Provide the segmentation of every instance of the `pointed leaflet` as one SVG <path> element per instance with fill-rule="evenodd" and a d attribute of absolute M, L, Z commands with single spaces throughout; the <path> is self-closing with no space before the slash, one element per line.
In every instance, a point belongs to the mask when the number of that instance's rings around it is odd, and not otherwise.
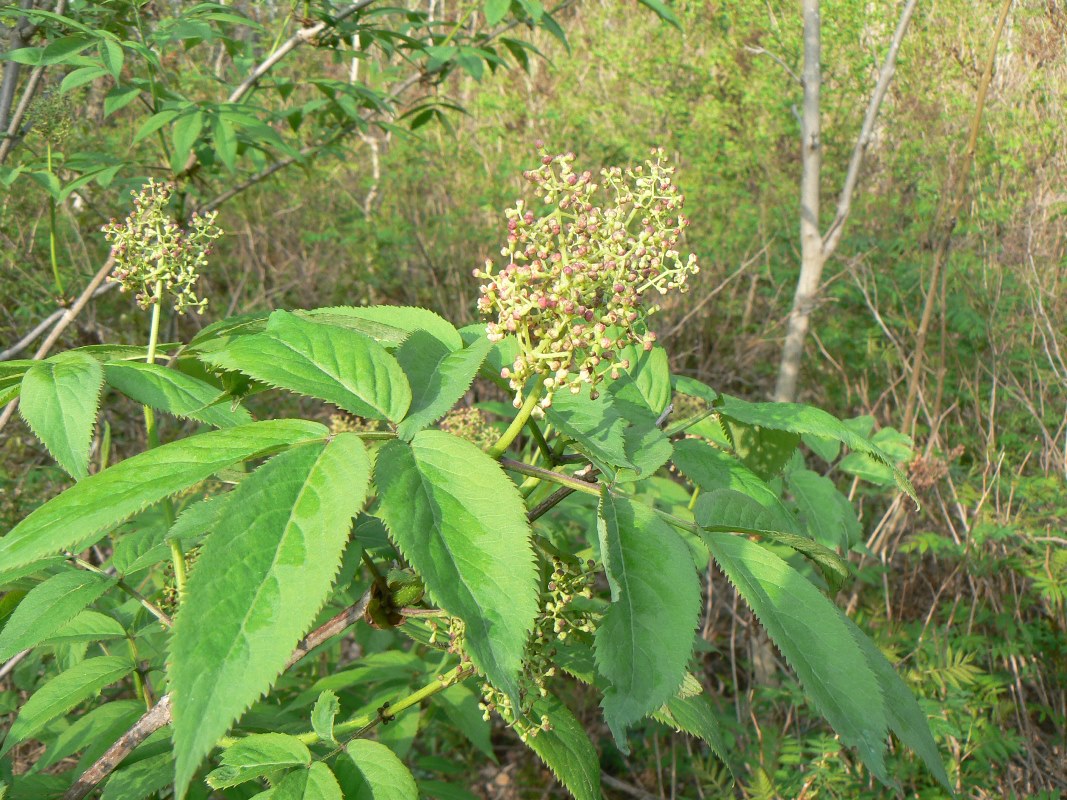
<path fill-rule="evenodd" d="M 219 428 L 231 427 L 252 422 L 251 414 L 242 407 L 233 408 L 229 397 L 223 390 L 176 370 L 154 364 L 121 361 L 104 364 L 104 373 L 108 384 L 135 401 L 178 417 L 194 419 Z"/>
<path fill-rule="evenodd" d="M 601 800 L 600 767 L 598 755 L 583 727 L 565 705 L 554 696 L 550 695 L 534 703 L 532 714 L 533 719 L 540 719 L 543 715 L 548 717 L 550 727 L 527 736 L 525 742 L 551 770 L 576 800 Z"/>
<path fill-rule="evenodd" d="M 379 453 L 374 475 L 381 502 L 379 514 L 402 553 L 425 581 L 427 592 L 438 606 L 466 622 L 466 643 L 472 659 L 494 685 L 514 696 L 526 641 L 538 608 L 537 576 L 525 508 L 515 485 L 505 475 L 498 464 L 473 444 L 447 433 L 427 429 L 416 434 L 410 444 L 397 441 L 387 443 Z"/>
<path fill-rule="evenodd" d="M 20 651 L 34 646 L 55 633 L 115 583 L 114 579 L 81 570 L 69 570 L 53 576 L 33 588 L 21 602 L 0 633 L 0 662 L 7 660 Z"/>
<path fill-rule="evenodd" d="M 432 697 L 433 704 L 443 709 L 450 722 L 460 732 L 479 750 L 495 763 L 497 761 L 491 742 L 491 724 L 484 717 L 480 704 L 481 697 L 463 683 L 458 683 Z"/>
<path fill-rule="evenodd" d="M 687 545 L 650 507 L 619 497 L 613 497 L 606 487 L 602 490 L 598 521 L 601 551 L 612 600 L 595 634 L 596 669 L 609 683 L 602 704 L 607 722 L 620 748 L 625 747 L 625 729 L 665 703 L 681 685 L 692 649 L 701 601 L 701 589 Z"/>
<path fill-rule="evenodd" d="M 287 774 L 278 784 L 271 796 L 271 800 L 344 800 L 340 786 L 336 778 L 328 766 L 321 762 L 315 762 L 306 770 L 297 769 Z"/>
<path fill-rule="evenodd" d="M 840 548 L 846 551 L 862 537 L 862 528 L 850 503 L 830 479 L 808 469 L 797 469 L 786 473 L 786 482 L 798 508 L 800 517 L 813 539 L 830 548 Z"/>
<path fill-rule="evenodd" d="M 208 784 L 215 789 L 234 786 L 290 767 L 309 766 L 312 760 L 311 754 L 307 747 L 296 737 L 280 733 L 252 734 L 240 739 L 233 745 L 224 749 L 220 758 L 221 766 L 209 773 L 206 779 Z"/>
<path fill-rule="evenodd" d="M 580 394 L 574 396 L 568 391 L 560 391 L 555 394 L 546 415 L 550 422 L 574 441 L 575 447 L 596 461 L 599 466 L 613 473 L 616 467 L 634 468 L 625 451 L 624 431 L 628 422 L 615 406 L 609 393 L 603 391 L 596 400 L 591 400 L 589 387 L 584 385 Z"/>
<path fill-rule="evenodd" d="M 115 700 L 96 707 L 80 717 L 56 736 L 49 745 L 48 750 L 32 767 L 32 771 L 41 771 L 66 758 L 92 745 L 102 743 L 105 749 L 131 727 L 145 712 L 144 703 L 136 700 Z"/>
<path fill-rule="evenodd" d="M 899 488 L 914 498 L 914 490 L 906 476 L 895 464 L 893 457 L 866 438 L 857 434 L 844 423 L 824 410 L 801 404 L 765 402 L 761 403 L 751 403 L 726 395 L 721 395 L 715 410 L 722 416 L 744 423 L 782 431 L 819 436 L 840 441 L 854 451 L 866 454 L 889 468 Z"/>
<path fill-rule="evenodd" d="M 133 665 L 128 659 L 114 656 L 103 656 L 85 660 L 48 681 L 22 706 L 18 717 L 12 725 L 0 751 L 0 758 L 16 744 L 34 735 L 55 719 L 61 716 L 82 701 L 94 696 L 104 687 L 116 682 L 132 671 Z"/>
<path fill-rule="evenodd" d="M 412 401 L 407 415 L 397 428 L 400 438 L 408 440 L 417 432 L 444 416 L 467 391 L 485 359 L 492 344 L 484 337 L 468 347 L 454 352 L 448 351 L 437 339 L 423 331 L 415 331 L 397 351 L 396 357 L 407 376 L 412 388 Z"/>
<path fill-rule="evenodd" d="M 322 424 L 298 420 L 277 420 L 260 422 L 202 434 L 164 445 L 130 458 L 76 484 L 55 498 L 36 509 L 0 540 L 0 569 L 13 569 L 79 544 L 88 547 L 92 536 L 102 537 L 107 530 L 154 503 L 201 481 L 235 463 L 274 452 L 299 442 L 325 438 L 329 432 Z"/>
<path fill-rule="evenodd" d="M 355 415 L 372 419 L 401 420 L 410 405 L 411 393 L 407 379 L 395 358 L 373 339 L 358 332 L 326 324 L 316 323 L 284 311 L 277 311 L 270 315 L 266 329 L 260 333 L 235 338 L 219 349 L 204 353 L 202 359 L 214 365 L 241 372 L 264 383 L 330 402 Z"/>
<path fill-rule="evenodd" d="M 80 642 L 101 641 L 122 638 L 126 638 L 126 631 L 120 623 L 112 617 L 102 613 L 87 609 L 83 611 L 38 644 L 50 646 Z"/>
<path fill-rule="evenodd" d="M 54 356 L 31 367 L 22 378 L 20 412 L 35 435 L 42 441 L 59 464 L 77 480 L 88 476 L 89 453 L 103 379 L 102 368 L 97 360 L 83 353 L 68 352 Z"/>
<path fill-rule="evenodd" d="M 377 742 L 365 739 L 356 739 L 348 744 L 346 749 L 361 777 L 362 783 L 348 800 L 418 800 L 418 791 L 413 777 L 407 768 L 388 747 Z"/>
<path fill-rule="evenodd" d="M 440 341 L 450 350 L 456 350 L 464 346 L 460 334 L 453 325 L 436 313 L 424 308 L 409 306 L 343 306 L 321 308 L 305 313 L 309 316 L 341 318 L 348 317 L 352 319 L 362 320 L 395 330 L 399 330 L 409 334 L 416 331 L 424 331 Z M 382 341 L 384 345 L 390 341 Z"/>
<path fill-rule="evenodd" d="M 927 718 L 910 690 L 871 639 L 838 608 L 839 616 L 861 649 L 884 694 L 889 727 L 902 742 L 918 754 L 933 775 L 950 794 L 954 793 L 954 788 L 950 782 L 931 732 Z"/>
<path fill-rule="evenodd" d="M 340 710 L 339 702 L 336 693 L 331 690 L 326 690 L 321 693 L 312 710 L 311 717 L 312 728 L 322 741 L 329 742 L 335 742 L 334 731 L 334 721 Z"/>
<path fill-rule="evenodd" d="M 850 576 L 849 566 L 838 554 L 808 537 L 782 530 L 779 525 L 780 516 L 764 507 L 747 495 L 728 489 L 719 489 L 700 496 L 694 511 L 695 521 L 706 531 L 756 534 L 792 548 L 813 561 L 821 570 L 832 591 L 837 591 Z"/>
<path fill-rule="evenodd" d="M 884 754 L 888 729 L 885 697 L 866 657 L 836 606 L 789 564 L 759 545 L 744 538 L 720 533 L 708 533 L 705 537 L 713 556 L 723 571 L 752 609 L 797 674 L 806 692 L 847 745 L 857 747 L 864 762 L 879 780 L 886 781 Z"/>
<path fill-rule="evenodd" d="M 323 446 L 307 445 L 276 456 L 239 484 L 229 499 L 226 514 L 208 539 L 187 584 L 187 593 L 174 623 L 168 671 L 173 701 L 177 796 L 182 797 L 200 761 L 243 711 L 268 690 L 327 598 L 353 520 L 365 501 L 371 461 L 359 437 L 342 433 Z"/>

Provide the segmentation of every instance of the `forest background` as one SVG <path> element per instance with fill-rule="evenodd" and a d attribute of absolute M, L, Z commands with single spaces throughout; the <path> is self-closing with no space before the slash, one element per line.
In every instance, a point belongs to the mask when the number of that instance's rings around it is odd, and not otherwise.
<path fill-rule="evenodd" d="M 481 5 L 417 4 L 443 31 L 458 30 L 454 52 L 425 52 L 399 37 L 320 42 L 289 52 L 254 96 L 257 122 L 231 115 L 220 101 L 268 51 L 254 49 L 316 24 L 316 5 L 235 1 L 220 7 L 175 3 L 70 3 L 68 18 L 126 41 L 141 24 L 150 27 L 163 62 L 149 71 L 137 50 L 63 43 L 77 34 L 55 19 L 35 19 L 32 32 L 5 18 L 13 45 L 57 44 L 50 57 L 22 63 L 1 116 L 6 124 L 36 71 L 40 98 L 0 153 L 0 346 L 3 359 L 28 358 L 57 324 L 64 325 L 57 347 L 139 340 L 142 323 L 129 300 L 97 280 L 109 253 L 99 226 L 128 212 L 129 192 L 147 177 L 176 178 L 185 207 L 217 208 L 224 235 L 203 278 L 206 315 L 171 318 L 165 340 L 187 339 L 214 318 L 249 310 L 388 303 L 428 307 L 459 324 L 477 321 L 472 270 L 500 248 L 503 208 L 523 192 L 521 173 L 536 164 L 536 139 L 589 165 L 631 164 L 659 145 L 674 158 L 692 224 L 685 237 L 704 267 L 689 296 L 666 305 L 656 324 L 676 371 L 754 401 L 772 397 L 801 259 L 799 231 L 802 19 L 798 3 L 734 1 L 673 3 L 565 2 L 539 27 L 521 25 L 495 59 L 457 44 L 487 27 Z M 1054 797 L 1067 792 L 1067 542 L 1061 529 L 1067 513 L 1067 300 L 1065 278 L 1067 7 L 1053 0 L 1015 2 L 995 43 L 1000 4 L 940 0 L 919 4 L 902 41 L 893 77 L 869 138 L 850 213 L 822 279 L 800 372 L 798 399 L 860 421 L 908 468 L 923 502 L 919 511 L 887 485 L 871 488 L 841 469 L 828 474 L 858 504 L 866 545 L 854 556 L 861 578 L 841 601 L 899 666 L 933 718 L 935 734 L 963 797 Z M 760 666 L 761 640 L 727 584 L 709 573 L 703 674 L 739 759 L 744 797 L 878 797 L 888 790 L 869 783 L 805 706 L 784 665 Z M 901 11 L 896 3 L 825 2 L 822 6 L 822 228 L 830 225 L 866 109 Z M 711 797 L 731 783 L 716 759 L 682 737 L 652 730 L 626 761 L 599 735 L 606 791 L 621 797 Z M 482 797 L 537 797 L 554 791 L 548 771 L 499 734 L 497 763 L 485 769 L 471 747 L 458 740 L 425 765 Z M 16 415 L 0 440 L 0 527 L 6 531 L 65 482 Z M 942 796 L 903 752 L 892 768 L 910 796 Z M 35 678 L 12 667 L 0 687 L 0 713 L 13 714 Z M 967 140 L 992 45 L 994 66 L 971 163 Z M 107 412 L 113 442 L 137 442 L 136 416 Z M 40 755 L 15 749 L 12 769 L 23 771 Z M 945 236 L 951 237 L 947 259 L 934 269 Z M 63 314 L 89 286 L 79 314 Z M 592 731 L 598 726 L 594 705 L 582 719 Z M 143 108 L 145 94 L 170 104 Z"/>

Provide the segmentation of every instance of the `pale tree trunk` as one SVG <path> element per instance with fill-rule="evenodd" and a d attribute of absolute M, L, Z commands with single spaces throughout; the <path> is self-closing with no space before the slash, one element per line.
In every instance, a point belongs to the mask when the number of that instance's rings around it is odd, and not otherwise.
<path fill-rule="evenodd" d="M 818 298 L 823 266 L 836 249 L 849 214 L 864 156 L 870 143 L 875 121 L 893 75 L 900 46 L 918 0 L 908 0 L 904 6 L 869 102 L 860 133 L 854 146 L 844 184 L 838 199 L 836 214 L 825 234 L 821 234 L 819 224 L 821 153 L 820 91 L 821 85 L 820 59 L 821 53 L 819 0 L 803 0 L 803 104 L 801 118 L 801 152 L 802 168 L 800 210 L 801 269 L 788 322 L 774 395 L 776 402 L 791 402 L 797 399 L 799 374 L 811 315 Z"/>
<path fill-rule="evenodd" d="M 821 67 L 821 24 L 819 0 L 802 0 L 803 30 L 803 66 L 801 79 L 803 90 L 801 121 L 801 159 L 802 165 L 800 210 L 801 268 L 787 327 L 774 395 L 776 402 L 793 402 L 797 399 L 799 374 L 812 312 L 818 299 L 824 265 L 836 248 L 850 211 L 864 156 L 871 139 L 875 121 L 893 75 L 900 46 L 918 0 L 907 0 L 900 17 L 869 102 L 859 135 L 853 149 L 844 184 L 838 199 L 835 217 L 824 235 L 820 231 L 821 124 L 820 111 Z M 762 628 L 752 643 L 754 680 L 765 685 L 777 685 L 777 669 L 773 647 Z"/>

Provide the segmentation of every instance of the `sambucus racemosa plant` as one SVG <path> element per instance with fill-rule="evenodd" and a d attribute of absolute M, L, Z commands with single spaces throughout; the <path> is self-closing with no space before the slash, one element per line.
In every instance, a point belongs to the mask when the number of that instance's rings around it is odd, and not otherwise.
<path fill-rule="evenodd" d="M 826 595 L 849 575 L 834 515 L 798 517 L 768 482 L 795 460 L 802 435 L 816 448 L 837 442 L 894 470 L 888 455 L 829 414 L 801 405 L 743 402 L 671 371 L 647 321 L 658 293 L 684 288 L 697 263 L 677 250 L 686 222 L 671 168 L 659 152 L 641 168 L 577 173 L 571 155 L 544 157 L 528 175 L 543 202 L 510 208 L 503 265 L 485 264 L 480 309 L 490 321 L 458 330 L 430 311 L 414 308 L 340 307 L 229 318 L 206 328 L 185 345 L 157 344 L 161 307 L 168 292 L 178 308 L 201 307 L 194 279 L 216 230 L 208 219 L 187 233 L 162 218 L 166 187 L 148 186 L 126 224 L 109 226 L 124 281 L 153 312 L 148 348 L 83 347 L 43 361 L 2 364 L 0 392 L 21 397 L 23 417 L 76 483 L 0 537 L 0 583 L 9 589 L 0 660 L 23 652 L 56 666 L 18 712 L 0 754 L 31 738 L 46 742 L 45 767 L 82 750 L 81 762 L 47 786 L 54 795 L 82 797 L 106 779 L 105 796 L 143 797 L 172 785 L 176 796 L 248 796 L 258 783 L 263 798 L 417 797 L 417 781 L 393 748 L 367 737 L 384 723 L 418 713 L 422 701 L 480 705 L 481 717 L 456 714 L 471 741 L 488 751 L 487 720 L 497 713 L 580 800 L 600 797 L 600 770 L 594 745 L 557 693 L 566 679 L 590 684 L 601 693 L 604 719 L 624 752 L 629 728 L 650 717 L 701 738 L 729 765 L 729 748 L 690 665 L 701 600 L 697 567 L 711 557 L 746 600 L 795 670 L 813 703 L 877 778 L 888 781 L 882 756 L 891 730 L 948 786 L 925 716 L 884 656 Z M 105 385 L 145 406 L 150 449 L 89 475 L 89 456 L 99 397 Z M 408 635 L 414 643 L 390 660 L 368 656 L 317 680 L 301 659 L 361 619 Z M 331 427 L 303 419 L 253 419 L 242 400 L 273 389 L 316 398 L 348 413 Z M 496 429 L 463 401 L 478 376 L 513 395 L 516 412 Z M 156 410 L 215 429 L 158 445 Z M 66 727 L 53 724 L 111 687 L 129 681 L 139 703 L 119 698 L 87 711 Z M 595 519 L 566 508 L 576 493 L 596 497 Z M 47 775 L 15 778 L 23 794 Z M 682 483 L 690 492 L 680 504 L 665 489 Z"/>

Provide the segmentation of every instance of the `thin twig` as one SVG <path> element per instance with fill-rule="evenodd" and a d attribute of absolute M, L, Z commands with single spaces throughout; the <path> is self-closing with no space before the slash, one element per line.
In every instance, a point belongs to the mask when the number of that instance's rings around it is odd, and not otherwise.
<path fill-rule="evenodd" d="M 170 724 L 172 717 L 170 694 L 164 696 L 124 734 L 88 769 L 78 779 L 63 796 L 62 800 L 81 800 L 112 773 L 132 751 L 154 732 Z M 344 630 L 362 618 L 371 597 L 369 590 L 354 604 L 311 632 L 301 641 L 283 669 L 287 670 L 298 662 L 313 649 Z"/>

